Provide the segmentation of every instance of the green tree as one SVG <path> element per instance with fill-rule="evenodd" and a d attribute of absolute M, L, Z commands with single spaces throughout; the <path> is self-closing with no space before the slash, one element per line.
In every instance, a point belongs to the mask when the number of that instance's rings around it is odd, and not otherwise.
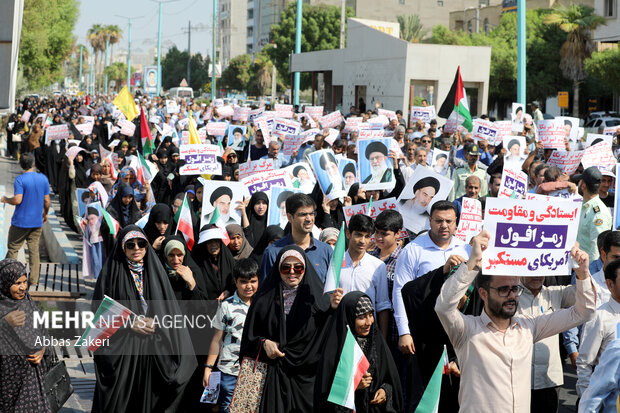
<path fill-rule="evenodd" d="M 127 64 L 122 62 L 116 62 L 104 68 L 104 74 L 107 74 L 109 81 L 114 80 L 116 84 L 115 89 L 120 90 L 122 85 L 126 84 L 127 80 Z M 132 73 L 136 70 L 132 65 L 131 71 Z"/>
<path fill-rule="evenodd" d="M 428 30 L 423 28 L 423 26 L 418 15 L 411 15 L 407 16 L 401 15 L 403 16 L 397 16 L 397 20 L 399 24 L 400 28 L 400 38 L 408 42 L 413 43 L 418 43 L 428 34 Z"/>
<path fill-rule="evenodd" d="M 73 30 L 78 16 L 78 5 L 76 0 L 25 0 L 22 30 L 19 55 L 19 65 L 29 89 L 38 89 L 51 84 L 61 79 L 63 64 L 71 52 L 71 48 L 74 42 Z"/>
<path fill-rule="evenodd" d="M 178 87 L 182 80 L 186 77 L 187 71 L 187 67 L 188 55 L 187 51 L 180 51 L 176 46 L 172 46 L 161 60 L 162 72 L 162 86 L 165 90 L 174 87 Z M 195 90 L 201 90 L 206 83 L 210 81 L 209 72 L 209 67 L 211 60 L 208 55 L 205 59 L 199 52 L 191 57 L 190 62 L 190 69 L 191 79 L 190 86 Z"/>
<path fill-rule="evenodd" d="M 94 24 L 87 32 L 87 39 L 89 43 L 93 49 L 95 62 L 93 66 L 94 70 L 94 80 L 96 85 L 97 79 L 97 74 L 99 71 L 99 65 L 103 51 L 105 50 L 105 32 L 104 27 L 100 24 Z"/>
<path fill-rule="evenodd" d="M 227 67 L 222 72 L 220 83 L 220 87 L 237 91 L 246 91 L 248 88 L 251 75 L 252 64 L 250 55 L 244 54 L 235 57 L 231 59 Z"/>
<path fill-rule="evenodd" d="M 562 30 L 568 34 L 567 38 L 560 50 L 560 68 L 564 76 L 573 82 L 573 117 L 579 117 L 579 100 L 580 84 L 587 76 L 584 61 L 589 58 L 594 50 L 594 43 L 592 39 L 592 32 L 597 26 L 607 24 L 604 18 L 595 14 L 594 8 L 588 6 L 572 4 L 567 8 L 563 6 L 556 7 L 553 12 L 546 16 L 545 22 L 548 24 L 558 25 Z"/>
<path fill-rule="evenodd" d="M 616 48 L 599 52 L 594 52 L 591 57 L 585 60 L 585 68 L 589 75 L 598 81 L 604 84 L 613 91 L 620 94 L 620 72 L 618 69 L 620 66 L 620 49 Z"/>
<path fill-rule="evenodd" d="M 311 6 L 304 3 L 302 17 L 301 44 L 301 52 L 306 52 L 339 48 L 340 24 L 340 7 L 324 5 Z M 280 24 L 271 26 L 270 37 L 271 41 L 278 47 L 269 48 L 269 56 L 280 74 L 285 85 L 290 85 L 289 56 L 295 49 L 295 37 L 296 3 L 292 1 L 282 13 Z M 304 73 L 301 79 L 301 89 L 310 88 L 310 74 Z M 354 12 L 352 8 L 346 7 L 346 17 L 354 17 Z"/>

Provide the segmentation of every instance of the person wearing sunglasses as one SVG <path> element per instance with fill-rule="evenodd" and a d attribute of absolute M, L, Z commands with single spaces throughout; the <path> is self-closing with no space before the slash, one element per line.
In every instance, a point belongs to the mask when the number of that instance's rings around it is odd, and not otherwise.
<path fill-rule="evenodd" d="M 483 273 L 478 269 L 482 267 L 482 253 L 492 241 L 490 233 L 485 230 L 470 240 L 472 251 L 466 264 L 461 264 L 453 275 L 445 282 L 435 305 L 437 315 L 455 349 L 461 374 L 459 397 L 461 411 L 499 411 L 530 412 L 532 364 L 534 343 L 580 325 L 594 317 L 596 309 L 596 296 L 593 280 L 588 270 L 589 262 L 588 254 L 575 245 L 570 251 L 576 276 L 575 305 L 568 308 L 532 316 L 516 314 L 523 289 L 517 276 L 494 276 Z M 475 280 L 478 292 L 484 303 L 484 310 L 480 316 L 465 316 L 457 308 L 466 291 Z"/>
<path fill-rule="evenodd" d="M 97 412 L 144 412 L 172 410 L 182 400 L 185 388 L 196 368 L 197 364 L 188 329 L 180 328 L 165 328 L 162 324 L 164 317 L 179 317 L 182 313 L 167 274 L 142 229 L 135 225 L 129 225 L 117 233 L 113 249 L 108 257 L 100 274 L 93 295 L 93 313 L 105 295 L 120 302 L 139 318 L 133 318 L 133 323 L 121 328 L 109 338 L 107 345 L 100 347 L 94 356 L 96 380 L 93 410 Z M 153 352 L 165 344 L 166 351 Z"/>
<path fill-rule="evenodd" d="M 294 245 L 281 248 L 267 277 L 262 283 L 248 311 L 244 327 L 240 350 L 240 358 L 249 357 L 267 363 L 269 369 L 262 393 L 261 412 L 312 412 L 314 381 L 318 363 L 322 350 L 322 333 L 329 314 L 335 309 L 342 298 L 342 294 L 323 295 L 323 284 L 302 248 Z"/>

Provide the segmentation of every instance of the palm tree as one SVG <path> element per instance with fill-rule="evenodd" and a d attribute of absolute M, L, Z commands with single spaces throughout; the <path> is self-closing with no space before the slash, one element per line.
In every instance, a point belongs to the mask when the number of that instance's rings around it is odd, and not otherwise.
<path fill-rule="evenodd" d="M 108 33 L 110 49 L 110 56 L 113 56 L 113 46 L 119 42 L 122 38 L 122 34 L 123 32 L 121 28 L 117 25 L 109 25 L 105 27 Z"/>
<path fill-rule="evenodd" d="M 397 19 L 400 26 L 400 38 L 408 42 L 413 43 L 418 43 L 428 34 L 428 30 L 423 28 L 423 26 L 418 15 L 410 15 L 408 16 L 397 16 Z"/>
<path fill-rule="evenodd" d="M 573 117 L 579 117 L 579 96 L 580 84 L 587 76 L 584 63 L 587 58 L 589 58 L 594 50 L 594 43 L 592 39 L 592 31 L 600 25 L 605 25 L 606 22 L 604 18 L 595 14 L 594 8 L 583 5 L 572 4 L 567 8 L 563 6 L 559 6 L 555 7 L 553 12 L 546 16 L 545 23 L 558 25 L 562 30 L 568 34 L 566 40 L 560 50 L 561 59 L 560 66 L 564 77 L 573 81 Z"/>
<path fill-rule="evenodd" d="M 87 31 L 87 39 L 92 48 L 93 48 L 95 61 L 94 67 L 95 69 L 94 74 L 96 75 L 98 70 L 100 58 L 101 54 L 105 48 L 105 42 L 102 35 L 103 33 L 103 26 L 99 24 L 95 24 Z M 96 82 L 96 76 L 94 81 Z"/>

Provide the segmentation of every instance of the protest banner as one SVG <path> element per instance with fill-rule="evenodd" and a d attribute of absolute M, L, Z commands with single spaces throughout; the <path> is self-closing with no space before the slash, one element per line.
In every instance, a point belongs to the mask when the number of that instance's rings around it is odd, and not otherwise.
<path fill-rule="evenodd" d="M 328 130 L 328 134 L 325 138 L 325 143 L 326 141 L 329 145 L 333 145 L 335 141 L 340 135 L 340 131 L 337 129 L 329 128 Z"/>
<path fill-rule="evenodd" d="M 185 161 L 185 165 L 181 166 L 179 171 L 180 175 L 189 175 L 212 174 L 220 175 L 222 172 L 221 164 L 217 161 L 217 157 L 219 154 L 219 147 L 215 145 L 205 144 L 193 144 L 189 145 L 180 145 L 180 158 Z"/>
<path fill-rule="evenodd" d="M 46 131 L 46 142 L 54 140 L 68 139 L 70 137 L 70 133 L 69 128 L 67 124 L 62 124 L 60 125 L 56 125 L 48 127 Z"/>
<path fill-rule="evenodd" d="M 308 114 L 311 118 L 315 119 L 319 119 L 323 114 L 324 107 L 322 106 L 306 106 L 304 109 L 304 113 Z"/>
<path fill-rule="evenodd" d="M 135 130 L 136 126 L 134 123 L 127 120 L 120 120 L 118 123 L 121 128 L 120 133 L 125 136 L 130 137 L 134 135 Z"/>
<path fill-rule="evenodd" d="M 220 107 L 218 107 L 217 112 L 221 118 L 231 118 L 234 114 L 234 110 L 233 106 L 228 105 Z"/>
<path fill-rule="evenodd" d="M 339 111 L 335 111 L 323 116 L 319 119 L 319 123 L 322 128 L 326 128 L 335 127 L 339 126 L 341 123 L 343 118 L 341 112 Z"/>
<path fill-rule="evenodd" d="M 482 258 L 482 270 L 484 274 L 507 276 L 538 276 L 542 274 L 549 276 L 565 276 L 571 273 L 571 265 L 570 252 L 576 241 L 579 220 L 582 204 L 577 202 L 556 201 L 549 203 L 512 199 L 487 198 L 483 226 L 493 236 Z"/>
<path fill-rule="evenodd" d="M 288 134 L 284 136 L 284 140 L 282 146 L 282 153 L 287 156 L 291 156 L 297 151 L 298 151 L 303 142 L 304 136 L 300 135 L 288 135 Z"/>
<path fill-rule="evenodd" d="M 601 134 L 597 134 L 589 133 L 586 138 L 585 147 L 589 147 L 603 141 L 609 142 L 610 145 L 613 145 L 613 136 L 609 135 Z"/>
<path fill-rule="evenodd" d="M 566 145 L 565 142 L 566 134 L 563 123 L 564 122 L 554 119 L 548 120 L 538 120 L 538 130 L 539 140 L 542 142 L 545 149 L 549 148 L 556 149 L 565 149 Z"/>
<path fill-rule="evenodd" d="M 83 148 L 78 146 L 73 146 L 66 150 L 65 154 L 69 160 L 73 161 L 78 152 L 85 152 L 87 151 Z"/>
<path fill-rule="evenodd" d="M 219 108 L 225 105 L 223 99 L 215 99 L 214 98 L 213 105 L 215 108 Z"/>
<path fill-rule="evenodd" d="M 248 123 L 250 123 L 254 122 L 254 120 L 262 115 L 265 110 L 264 107 L 253 110 L 249 110 L 247 119 Z"/>
<path fill-rule="evenodd" d="M 213 136 L 225 136 L 228 127 L 228 123 L 226 122 L 209 122 L 206 126 L 206 131 L 208 135 Z"/>
<path fill-rule="evenodd" d="M 187 127 L 188 127 L 189 123 L 189 118 L 182 118 L 184 119 L 180 119 L 177 123 L 180 128 L 183 129 Z"/>
<path fill-rule="evenodd" d="M 95 119 L 95 117 L 93 116 L 82 116 L 84 123 L 90 123 L 94 125 Z"/>
<path fill-rule="evenodd" d="M 278 136 L 295 135 L 301 130 L 301 124 L 295 120 L 282 118 L 275 118 L 274 123 L 273 134 Z"/>
<path fill-rule="evenodd" d="M 576 151 L 556 150 L 551 153 L 547 163 L 550 165 L 556 166 L 562 170 L 565 173 L 569 175 L 573 175 L 578 168 L 584 154 L 584 151 Z"/>
<path fill-rule="evenodd" d="M 247 189 L 239 182 L 234 182 L 206 180 L 201 179 L 204 184 L 200 228 L 210 223 L 215 213 L 220 216 L 215 218 L 217 227 L 223 228 L 227 225 L 232 224 L 242 224 L 241 212 L 236 208 L 239 202 L 243 202 L 245 196 L 247 196 Z"/>
<path fill-rule="evenodd" d="M 25 123 L 26 123 L 30 120 L 31 116 L 31 112 L 27 110 L 25 110 L 22 115 L 21 117 L 21 121 Z"/>
<path fill-rule="evenodd" d="M 298 193 L 304 193 L 300 189 L 291 187 L 272 186 L 270 189 L 268 198 L 269 198 L 267 225 L 278 225 L 282 228 L 284 228 L 288 222 L 286 211 L 286 200 L 292 195 Z"/>
<path fill-rule="evenodd" d="M 270 143 L 271 139 L 271 134 L 270 127 L 269 127 L 267 119 L 261 116 L 260 118 L 256 118 L 254 122 L 254 124 L 258 130 L 260 130 L 262 134 L 264 140 L 264 144 L 267 145 Z"/>
<path fill-rule="evenodd" d="M 579 139 L 579 125 L 580 119 L 572 117 L 559 116 L 554 119 L 561 122 L 563 126 L 565 132 L 565 136 L 567 137 L 570 142 L 577 142 Z"/>
<path fill-rule="evenodd" d="M 308 124 L 312 128 L 316 128 L 317 126 L 317 124 L 315 120 L 309 115 L 305 113 L 301 113 L 297 115 L 297 116 L 300 122 L 301 122 L 305 119 Z"/>
<path fill-rule="evenodd" d="M 286 118 L 288 119 L 293 118 L 293 105 L 285 104 L 275 104 L 274 107 L 274 111 L 276 112 L 276 116 L 282 118 Z"/>
<path fill-rule="evenodd" d="M 279 186 L 290 187 L 292 186 L 288 171 L 284 169 L 276 169 L 257 173 L 240 180 L 240 181 L 252 196 L 255 192 L 266 192 L 273 186 Z"/>
<path fill-rule="evenodd" d="M 602 167 L 611 167 L 616 165 L 616 161 L 612 151 L 612 145 L 608 142 L 603 141 L 593 146 L 588 147 L 584 152 L 581 162 L 585 170 L 586 169 L 591 166 Z"/>
<path fill-rule="evenodd" d="M 234 108 L 233 119 L 234 120 L 236 121 L 247 122 L 248 120 L 250 109 L 249 107 L 242 107 L 238 106 Z"/>
<path fill-rule="evenodd" d="M 499 192 L 497 196 L 499 198 L 523 198 L 527 191 L 528 183 L 528 177 L 526 173 L 520 170 L 506 167 L 503 169 Z"/>
<path fill-rule="evenodd" d="M 497 141 L 500 135 L 500 127 L 493 122 L 487 120 L 481 119 L 474 119 L 473 121 L 472 138 L 477 142 L 480 140 L 486 140 L 489 145 L 494 145 L 500 144 Z M 501 143 L 501 141 L 503 140 L 499 139 Z"/>
<path fill-rule="evenodd" d="M 430 123 L 430 121 L 436 118 L 435 105 L 429 106 L 411 106 L 410 115 L 411 123 L 414 124 L 419 120 L 423 121 L 425 123 Z"/>
<path fill-rule="evenodd" d="M 395 197 L 388 198 L 366 203 L 342 207 L 345 216 L 345 220 L 348 226 L 351 218 L 355 215 L 361 214 L 366 215 L 375 220 L 380 213 L 386 210 L 397 210 L 397 202 Z M 404 239 L 408 238 L 408 233 L 406 229 L 402 227 L 398 239 Z M 370 239 L 374 242 L 374 234 Z"/>
<path fill-rule="evenodd" d="M 381 116 L 385 116 L 390 121 L 392 121 L 394 119 L 398 120 L 395 111 L 378 108 L 377 111 L 378 115 Z"/>
<path fill-rule="evenodd" d="M 249 161 L 239 164 L 239 180 L 258 173 L 271 170 L 274 170 L 274 159 L 259 159 L 261 160 Z"/>
<path fill-rule="evenodd" d="M 358 117 L 350 117 L 345 120 L 345 127 L 343 128 L 343 132 L 345 133 L 349 133 L 356 132 L 359 130 L 359 126 L 362 122 L 364 118 Z"/>
<path fill-rule="evenodd" d="M 166 112 L 169 114 L 174 114 L 179 113 L 179 108 L 177 102 L 174 100 L 166 100 Z"/>
<path fill-rule="evenodd" d="M 495 145 L 496 146 L 503 141 L 504 138 L 512 135 L 511 126 L 511 121 L 497 121 L 493 123 L 498 127 L 499 132 L 496 138 Z"/>
<path fill-rule="evenodd" d="M 384 130 L 382 129 L 360 129 L 358 139 L 376 139 L 383 138 L 384 136 Z"/>
<path fill-rule="evenodd" d="M 573 195 L 573 197 L 556 196 L 546 195 L 531 193 L 526 193 L 525 200 L 534 200 L 540 202 L 546 202 L 546 203 L 559 201 L 578 202 L 582 202 L 582 197 Z M 554 192 L 560 192 L 559 190 Z"/>
<path fill-rule="evenodd" d="M 455 236 L 468 244 L 472 237 L 478 234 L 482 231 L 482 208 L 480 200 L 464 197 L 462 200 L 462 204 L 459 222 Z"/>
<path fill-rule="evenodd" d="M 315 137 L 318 133 L 322 135 L 322 131 L 319 129 L 310 129 L 300 133 L 301 136 L 303 136 L 302 144 L 307 142 L 314 141 Z"/>
<path fill-rule="evenodd" d="M 379 139 L 358 139 L 357 144 L 358 161 L 357 165 L 360 184 L 360 188 L 367 190 L 391 190 L 395 185 L 395 179 L 392 159 L 388 156 L 391 149 L 391 144 L 394 140 L 390 138 L 381 138 Z"/>
<path fill-rule="evenodd" d="M 90 135 L 92 132 L 94 124 L 92 123 L 85 123 L 81 124 L 75 125 L 76 129 L 83 135 Z"/>
<path fill-rule="evenodd" d="M 378 115 L 367 120 L 367 123 L 374 129 L 381 129 L 386 128 L 389 124 L 390 122 L 388 118 L 384 115 Z"/>

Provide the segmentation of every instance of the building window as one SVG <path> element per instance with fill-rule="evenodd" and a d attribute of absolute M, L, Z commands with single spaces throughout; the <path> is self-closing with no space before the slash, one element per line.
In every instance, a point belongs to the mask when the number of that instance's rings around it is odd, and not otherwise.
<path fill-rule="evenodd" d="M 439 7 L 443 7 L 444 5 L 444 1 L 442 0 L 437 0 L 437 6 Z"/>
<path fill-rule="evenodd" d="M 405 0 L 399 0 L 399 4 L 405 4 Z"/>
<path fill-rule="evenodd" d="M 253 17 L 253 9 L 249 9 L 251 10 L 248 10 L 247 14 L 247 18 L 250 19 L 254 18 Z"/>
<path fill-rule="evenodd" d="M 488 35 L 490 30 L 489 20 L 490 19 L 486 18 L 484 20 L 484 30 L 487 35 Z"/>
<path fill-rule="evenodd" d="M 614 17 L 616 14 L 616 8 L 615 6 L 616 0 L 604 0 L 604 16 L 607 17 Z"/>

